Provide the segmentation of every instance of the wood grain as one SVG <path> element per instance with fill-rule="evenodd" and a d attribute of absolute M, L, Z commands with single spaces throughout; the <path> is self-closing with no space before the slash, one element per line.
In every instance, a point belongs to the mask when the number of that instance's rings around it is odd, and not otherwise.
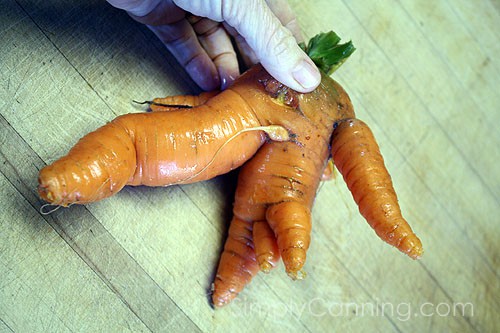
<path fill-rule="evenodd" d="M 412 261 L 380 241 L 360 216 L 341 177 L 321 185 L 313 212 L 313 236 L 306 268 L 309 277 L 303 282 L 291 282 L 280 267 L 269 275 L 259 275 L 231 306 L 214 312 L 209 303 L 209 291 L 231 215 L 236 172 L 203 183 L 165 188 L 126 188 L 116 196 L 91 205 L 61 209 L 49 215 L 39 214 L 42 203 L 36 195 L 37 171 L 66 152 L 79 137 L 121 114 L 143 110 L 131 101 L 172 94 L 200 91 L 148 29 L 101 1 L 68 1 L 4 0 L 0 8 L 0 274 L 0 332 L 99 331 L 113 332 L 134 331 L 298 331 L 499 332 L 500 288 L 500 171 L 496 163 L 500 158 L 500 95 L 497 90 L 500 84 L 500 7 L 497 1 L 409 1 L 385 0 L 375 1 L 289 0 L 306 37 L 331 29 L 355 43 L 357 51 L 335 76 L 351 95 L 358 116 L 370 124 L 379 142 L 406 217 L 423 242 L 426 253 L 420 261 Z"/>

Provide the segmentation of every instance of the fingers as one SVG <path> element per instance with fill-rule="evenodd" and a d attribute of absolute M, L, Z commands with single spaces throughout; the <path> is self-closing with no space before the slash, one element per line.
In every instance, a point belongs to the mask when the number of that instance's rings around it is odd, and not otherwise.
<path fill-rule="evenodd" d="M 287 1 L 285 0 L 266 0 L 266 3 L 274 14 L 279 20 L 283 26 L 289 30 L 295 38 L 297 42 L 303 41 L 303 37 L 300 28 L 294 15 Z M 239 34 L 237 30 L 226 23 L 224 23 L 226 30 L 234 39 L 240 53 L 242 59 L 247 67 L 249 67 L 259 62 L 259 60 L 257 56 L 250 46 L 246 41 L 244 37 Z"/>
<path fill-rule="evenodd" d="M 185 12 L 171 1 L 169 0 L 142 0 L 136 1 L 132 0 L 108 0 L 109 3 L 118 8 L 124 9 L 135 20 L 143 24 L 155 26 L 166 25 L 180 20 L 185 17 Z"/>
<path fill-rule="evenodd" d="M 222 90 L 232 83 L 239 75 L 239 68 L 236 54 L 228 34 L 221 24 L 212 20 L 195 16 L 189 16 L 188 19 L 197 35 L 202 46 L 215 65 L 217 69 Z"/>
<path fill-rule="evenodd" d="M 154 8 L 157 7 L 160 2 L 164 2 L 161 0 L 106 0 L 114 7 L 121 9 L 138 16 L 143 16 L 153 11 Z"/>
<path fill-rule="evenodd" d="M 204 1 L 172 0 L 182 8 L 197 15 L 207 17 L 216 21 L 225 21 L 239 33 L 257 56 L 257 58 L 271 75 L 281 82 L 295 90 L 302 92 L 310 92 L 318 86 L 321 78 L 318 69 L 305 53 L 299 48 L 292 32 L 283 26 L 264 0 L 246 1 L 229 0 L 223 1 Z M 283 19 L 292 29 L 296 30 L 294 20 L 287 14 Z M 283 6 L 284 3 L 268 1 L 274 7 Z"/>
<path fill-rule="evenodd" d="M 202 20 L 201 24 L 195 23 L 196 29 L 186 20 L 186 12 L 170 0 L 108 0 L 110 4 L 118 8 L 126 10 L 132 18 L 139 22 L 147 25 L 164 44 L 196 83 L 204 90 L 216 90 L 225 87 L 239 75 L 236 57 L 228 36 L 218 24 L 209 20 Z"/>
<path fill-rule="evenodd" d="M 235 28 L 254 52 L 259 60 L 269 73 L 279 81 L 295 90 L 302 92 L 310 92 L 318 86 L 321 78 L 318 69 L 305 53 L 298 46 L 297 41 L 289 30 L 285 28 L 267 5 L 262 0 L 245 2 L 227 1 L 224 10 L 224 18 L 228 24 Z M 294 27 L 294 21 L 290 19 L 287 24 Z"/>
<path fill-rule="evenodd" d="M 217 68 L 212 60 L 200 43 L 196 34 L 187 20 L 183 19 L 180 21 L 166 25 L 154 26 L 148 26 L 163 43 L 196 83 L 204 90 L 214 90 L 219 88 L 220 82 Z"/>
<path fill-rule="evenodd" d="M 255 64 L 259 63 L 259 59 L 255 53 L 242 36 L 232 27 L 225 22 L 224 21 L 223 25 L 229 35 L 232 36 L 235 43 L 238 49 L 241 58 L 245 66 L 248 68 Z"/>
<path fill-rule="evenodd" d="M 227 33 L 218 23 L 209 20 L 220 22 L 226 21 L 228 25 L 234 27 L 233 35 L 247 65 L 260 62 L 273 77 L 291 88 L 300 92 L 310 92 L 318 86 L 321 78 L 318 69 L 305 53 L 298 47 L 297 42 L 302 40 L 298 24 L 287 3 L 283 0 L 262 0 L 248 1 L 222 0 L 204 1 L 172 0 L 107 0 L 113 6 L 126 10 L 134 19 L 147 25 L 160 38 L 197 84 L 204 90 L 213 90 L 220 87 L 224 88 L 232 82 L 239 74 L 237 59 Z M 193 27 L 186 21 L 184 10 L 208 19 L 192 19 Z"/>
<path fill-rule="evenodd" d="M 303 37 L 301 31 L 295 16 L 286 0 L 266 0 L 266 3 L 274 14 L 279 20 L 283 26 L 289 30 L 295 38 L 297 42 L 303 42 Z M 245 66 L 249 67 L 260 62 L 257 56 L 245 39 L 239 34 L 237 30 L 226 23 L 223 24 L 226 30 L 234 39 L 236 46 L 237 46 Z"/>
<path fill-rule="evenodd" d="M 295 15 L 289 5 L 288 1 L 284 0 L 266 0 L 267 4 L 276 17 L 280 20 L 281 24 L 290 31 L 295 38 L 297 42 L 303 42 L 303 36 Z"/>

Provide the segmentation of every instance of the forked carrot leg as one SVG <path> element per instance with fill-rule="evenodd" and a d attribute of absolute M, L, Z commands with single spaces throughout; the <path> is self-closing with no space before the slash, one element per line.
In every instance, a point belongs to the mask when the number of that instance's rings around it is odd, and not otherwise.
<path fill-rule="evenodd" d="M 252 223 L 234 217 L 231 222 L 229 229 L 228 236 L 219 264 L 218 270 L 213 285 L 213 292 L 212 299 L 214 306 L 220 307 L 232 301 L 238 294 L 251 280 L 259 272 L 259 266 L 256 260 L 252 235 Z"/>
<path fill-rule="evenodd" d="M 256 258 L 260 268 L 264 273 L 269 273 L 271 269 L 275 267 L 278 262 L 280 258 L 280 254 L 275 235 L 273 231 L 270 227 L 267 221 L 263 220 L 264 221 L 257 221 L 253 223 L 253 237 L 255 248 Z"/>
<path fill-rule="evenodd" d="M 334 131 L 331 149 L 335 164 L 341 173 L 359 208 L 360 212 L 382 240 L 394 246 L 415 260 L 423 254 L 421 242 L 402 215 L 396 194 L 394 190 L 391 178 L 386 168 L 378 146 L 370 129 L 364 122 L 356 119 L 348 119 L 340 122 Z"/>
<path fill-rule="evenodd" d="M 266 211 L 266 218 L 271 228 L 277 236 L 277 243 L 288 275 L 293 279 L 302 279 L 305 274 L 302 269 L 306 259 L 306 253 L 310 243 L 311 221 L 311 214 L 309 209 L 305 204 L 293 201 L 289 201 L 273 205 Z"/>

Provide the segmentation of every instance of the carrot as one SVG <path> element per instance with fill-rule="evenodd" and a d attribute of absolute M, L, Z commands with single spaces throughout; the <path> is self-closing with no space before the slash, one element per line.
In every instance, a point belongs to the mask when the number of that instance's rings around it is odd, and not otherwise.
<path fill-rule="evenodd" d="M 330 161 L 332 153 L 335 164 L 346 180 L 362 213 L 382 239 L 416 259 L 422 252 L 420 242 L 400 215 L 396 197 L 373 136 L 355 117 L 349 96 L 339 84 L 323 73 L 320 87 L 308 94 L 297 93 L 272 78 L 259 64 L 240 76 L 228 89 L 213 96 L 190 97 L 176 96 L 151 102 L 152 111 L 170 111 L 123 115 L 84 137 L 65 156 L 40 171 L 38 191 L 41 197 L 51 204 L 65 206 L 96 201 L 116 193 L 125 185 L 167 186 L 205 180 L 242 166 L 239 176 L 229 233 L 214 281 L 212 299 L 215 307 L 229 303 L 260 270 L 267 272 L 282 258 L 287 274 L 294 279 L 303 278 L 312 225 L 311 210 L 322 175 L 333 169 Z M 339 44 L 339 37 L 331 33 L 314 37 L 305 50 L 325 73 L 329 73 L 340 65 L 354 50 L 351 43 Z"/>
<path fill-rule="evenodd" d="M 234 217 L 231 222 L 223 253 L 220 260 L 226 264 L 220 265 L 215 278 L 212 288 L 214 292 L 212 296 L 213 303 L 217 308 L 230 302 L 259 271 L 259 266 L 256 260 L 252 236 L 252 223 Z"/>
<path fill-rule="evenodd" d="M 39 194 L 43 199 L 52 204 L 64 206 L 75 203 L 88 203 L 113 195 L 126 185 L 166 186 L 174 183 L 193 182 L 208 179 L 227 172 L 238 167 L 255 153 L 265 139 L 264 131 L 248 131 L 237 135 L 245 129 L 261 126 L 252 109 L 233 91 L 226 91 L 199 107 L 168 112 L 138 113 L 123 115 L 84 137 L 71 149 L 68 155 L 41 170 L 39 176 Z M 223 150 L 216 160 L 211 160 L 215 153 L 222 146 Z"/>
<path fill-rule="evenodd" d="M 378 146 L 369 127 L 363 122 L 357 119 L 341 120 L 333 133 L 332 146 L 332 153 L 335 164 L 342 175 L 358 206 L 361 213 L 379 236 L 383 240 L 415 259 L 419 258 L 423 251 L 421 242 L 413 232 L 411 228 L 402 216 L 395 191 L 389 174 L 386 168 Z"/>
<path fill-rule="evenodd" d="M 255 221 L 253 224 L 253 231 L 252 235 L 254 243 L 256 259 L 259 265 L 261 271 L 265 273 L 269 273 L 277 264 L 280 258 L 280 254 L 277 242 L 273 231 L 266 220 L 261 221 Z"/>
<path fill-rule="evenodd" d="M 335 169 L 334 165 L 333 160 L 332 158 L 329 158 L 326 166 L 322 174 L 321 179 L 322 181 L 326 181 L 330 180 L 335 179 Z"/>
<path fill-rule="evenodd" d="M 292 279 L 301 279 L 305 276 L 301 270 L 305 262 L 306 252 L 310 244 L 311 220 L 311 213 L 308 205 L 294 201 L 285 201 L 271 206 L 266 213 L 266 217 L 271 227 L 275 231 L 280 252 L 286 267 L 287 272 Z"/>

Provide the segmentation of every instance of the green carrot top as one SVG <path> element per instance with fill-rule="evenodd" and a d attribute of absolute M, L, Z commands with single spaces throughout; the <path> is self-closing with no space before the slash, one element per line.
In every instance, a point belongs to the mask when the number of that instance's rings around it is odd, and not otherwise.
<path fill-rule="evenodd" d="M 329 75 L 330 75 L 344 63 L 347 59 L 355 50 L 355 48 L 351 41 L 343 44 L 339 44 L 341 39 L 335 32 L 331 31 L 326 33 L 321 33 L 312 38 L 309 42 L 307 46 L 303 43 L 299 44 L 302 49 L 306 52 L 320 70 Z"/>

